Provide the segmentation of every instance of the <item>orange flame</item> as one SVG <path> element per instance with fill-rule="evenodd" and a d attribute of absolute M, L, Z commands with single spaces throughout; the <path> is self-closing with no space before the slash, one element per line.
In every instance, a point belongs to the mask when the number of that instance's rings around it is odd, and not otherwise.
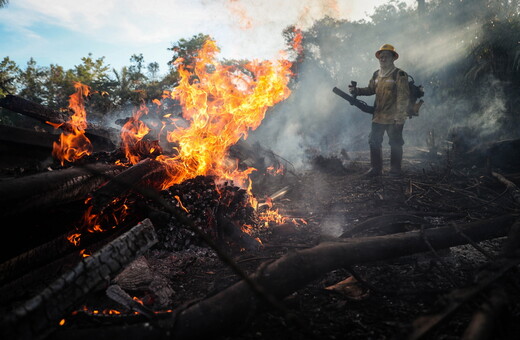
<path fill-rule="evenodd" d="M 215 58 L 219 50 L 214 40 L 207 40 L 202 49 L 199 51 L 193 73 L 187 70 L 183 65 L 179 65 L 180 83 L 171 93 L 172 98 L 178 100 L 183 108 L 183 117 L 191 123 L 189 127 L 179 127 L 168 134 L 167 140 L 177 144 L 177 155 L 173 157 L 163 155 L 156 158 L 165 164 L 170 177 L 162 186 L 166 188 L 199 175 L 212 175 L 224 180 L 232 180 L 242 186 L 246 183 L 248 176 L 254 169 L 250 168 L 244 171 L 238 171 L 235 163 L 230 161 L 226 156 L 229 147 L 248 135 L 248 131 L 256 129 L 263 119 L 268 108 L 288 97 L 290 93 L 288 86 L 291 74 L 290 70 L 291 62 L 284 60 L 259 62 L 255 61 L 248 63 L 245 67 L 251 75 L 243 73 L 233 67 L 220 64 Z"/>
<path fill-rule="evenodd" d="M 293 32 L 295 33 L 292 43 L 292 47 L 298 56 L 299 55 L 302 53 L 303 49 L 303 43 L 302 45 L 303 38 L 303 34 L 301 30 L 302 29 L 294 28 Z"/>
<path fill-rule="evenodd" d="M 62 133 L 59 139 L 59 143 L 53 142 L 53 148 L 52 155 L 64 165 L 66 161 L 69 162 L 73 162 L 83 157 L 83 156 L 92 154 L 93 147 L 90 141 L 85 135 L 85 131 L 87 127 L 86 111 L 84 105 L 84 98 L 88 96 L 91 88 L 78 82 L 73 84 L 77 91 L 69 97 L 69 108 L 74 112 L 68 123 L 70 131 Z M 51 124 L 56 127 L 56 124 Z"/>
<path fill-rule="evenodd" d="M 141 140 L 147 135 L 150 130 L 140 119 L 143 115 L 148 114 L 148 109 L 144 103 L 142 103 L 139 109 L 134 112 L 132 117 L 126 122 L 121 131 L 121 145 L 129 162 L 132 164 L 137 164 L 141 159 L 140 155 L 142 151 L 142 145 Z"/>

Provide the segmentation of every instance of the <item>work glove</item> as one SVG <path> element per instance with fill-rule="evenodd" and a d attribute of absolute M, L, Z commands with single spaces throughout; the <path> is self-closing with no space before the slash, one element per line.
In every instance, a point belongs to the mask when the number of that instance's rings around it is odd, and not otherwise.
<path fill-rule="evenodd" d="M 357 94 L 357 82 L 353 81 L 352 80 L 350 85 L 348 85 L 349 91 L 350 94 L 354 96 L 358 95 Z"/>

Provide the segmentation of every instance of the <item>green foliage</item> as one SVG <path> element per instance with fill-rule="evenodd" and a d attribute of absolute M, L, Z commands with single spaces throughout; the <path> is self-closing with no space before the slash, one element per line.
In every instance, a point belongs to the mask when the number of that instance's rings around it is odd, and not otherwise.
<path fill-rule="evenodd" d="M 5 57 L 0 63 L 0 98 L 10 93 L 14 93 L 16 91 L 15 82 L 18 74 L 20 70 L 15 62 L 9 59 L 9 57 Z"/>
<path fill-rule="evenodd" d="M 176 61 L 182 58 L 183 62 L 182 63 L 187 67 L 193 66 L 196 60 L 197 53 L 202 47 L 207 40 L 212 38 L 210 36 L 205 34 L 199 33 L 188 40 L 182 39 L 172 45 L 173 46 L 167 49 L 173 52 L 172 58 L 169 64 L 172 70 L 177 70 Z"/>

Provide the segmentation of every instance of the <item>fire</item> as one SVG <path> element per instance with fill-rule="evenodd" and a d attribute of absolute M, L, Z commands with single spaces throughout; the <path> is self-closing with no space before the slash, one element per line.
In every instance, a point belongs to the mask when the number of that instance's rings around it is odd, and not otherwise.
<path fill-rule="evenodd" d="M 160 155 L 157 159 L 165 164 L 170 177 L 163 185 L 163 189 L 200 175 L 213 175 L 223 180 L 232 180 L 242 186 L 246 183 L 248 176 L 254 169 L 239 171 L 234 163 L 227 158 L 228 148 L 243 138 L 247 138 L 249 130 L 254 130 L 260 125 L 268 108 L 285 99 L 291 94 L 288 85 L 291 74 L 290 70 L 291 62 L 284 60 L 259 62 L 255 60 L 244 66 L 250 74 L 246 74 L 235 67 L 223 65 L 215 59 L 219 50 L 214 40 L 207 40 L 203 47 L 199 52 L 193 72 L 188 71 L 183 65 L 179 65 L 180 83 L 171 93 L 171 98 L 178 100 L 183 108 L 183 117 L 191 123 L 188 127 L 178 127 L 167 135 L 168 141 L 178 144 L 175 156 Z"/>
<path fill-rule="evenodd" d="M 302 40 L 303 42 L 303 34 L 301 30 L 302 29 L 295 28 L 293 29 L 294 35 L 294 37 L 292 43 L 292 47 L 298 56 L 299 55 L 302 53 L 303 49 Z"/>
<path fill-rule="evenodd" d="M 140 119 L 150 111 L 143 102 L 121 129 L 121 147 L 129 164 L 136 164 L 144 158 L 153 157 L 164 164 L 168 177 L 159 187 L 166 189 L 173 185 L 198 176 L 213 176 L 223 182 L 230 181 L 243 188 L 249 183 L 247 191 L 250 195 L 252 206 L 256 208 L 257 203 L 252 194 L 249 176 L 256 169 L 252 168 L 240 170 L 236 161 L 232 160 L 227 157 L 229 147 L 235 144 L 241 139 L 246 139 L 250 130 L 255 130 L 261 123 L 268 109 L 289 96 L 291 92 L 288 86 L 292 76 L 291 67 L 293 63 L 283 58 L 272 61 L 252 61 L 243 66 L 243 70 L 236 66 L 223 65 L 216 58 L 219 51 L 215 41 L 208 39 L 198 53 L 193 67 L 188 67 L 181 58 L 176 61 L 180 78 L 179 85 L 171 91 L 163 91 L 162 100 L 171 99 L 180 102 L 183 117 L 188 123 L 181 126 L 175 125 L 175 119 L 170 119 L 175 128 L 166 134 L 166 139 L 175 145 L 174 150 L 162 150 L 160 146 L 146 141 L 145 137 L 152 130 Z M 106 216 L 95 215 L 91 206 L 86 209 L 82 229 L 86 227 L 89 232 L 100 232 L 106 229 Z M 110 208 L 114 213 L 108 217 L 111 223 L 118 224 L 127 212 L 125 207 L 120 210 Z M 83 96 L 88 95 L 89 88 L 77 83 L 78 93 L 74 98 L 78 104 L 82 104 Z M 82 124 L 77 123 L 78 129 L 86 129 L 86 117 L 84 109 L 75 109 L 79 116 L 83 117 Z M 179 198 L 177 198 L 179 205 L 187 212 Z M 160 106 L 162 102 L 154 101 L 155 105 Z M 118 159 L 117 165 L 126 163 Z M 74 241 L 79 241 L 79 233 Z"/>
<path fill-rule="evenodd" d="M 140 119 L 143 115 L 148 114 L 148 109 L 144 103 L 142 103 L 139 109 L 135 111 L 133 115 L 124 125 L 121 131 L 121 146 L 128 160 L 132 164 L 137 164 L 141 159 L 140 155 L 143 150 L 143 143 L 141 143 L 142 139 L 147 135 L 150 130 Z"/>
<path fill-rule="evenodd" d="M 59 143 L 53 142 L 53 148 L 52 155 L 61 162 L 62 166 L 67 162 L 72 162 L 85 156 L 92 154 L 93 147 L 90 141 L 85 135 L 85 131 L 87 127 L 87 122 L 86 111 L 84 105 L 84 100 L 90 93 L 90 87 L 75 81 L 74 85 L 76 92 L 69 97 L 69 108 L 74 112 L 68 123 L 70 130 L 61 134 L 59 139 Z M 51 124 L 56 127 L 61 125 Z"/>
<path fill-rule="evenodd" d="M 81 233 L 75 233 L 67 237 L 68 241 L 76 246 L 78 246 L 80 242 Z"/>

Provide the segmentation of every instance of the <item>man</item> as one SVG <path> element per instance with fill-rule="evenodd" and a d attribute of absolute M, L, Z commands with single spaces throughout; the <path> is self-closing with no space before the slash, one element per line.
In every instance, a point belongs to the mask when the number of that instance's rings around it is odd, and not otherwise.
<path fill-rule="evenodd" d="M 408 75 L 394 65 L 394 61 L 398 59 L 399 55 L 391 44 L 385 44 L 374 54 L 379 61 L 380 67 L 374 74 L 366 88 L 358 88 L 353 86 L 349 86 L 349 92 L 355 96 L 364 96 L 375 95 L 375 110 L 373 116 L 371 130 L 369 137 L 371 169 L 365 174 L 370 177 L 382 175 L 383 164 L 382 147 L 383 136 L 386 130 L 391 148 L 390 162 L 391 166 L 389 173 L 392 176 L 400 176 L 404 141 L 402 135 L 404 124 L 407 117 L 407 113 L 410 92 L 408 82 Z"/>

